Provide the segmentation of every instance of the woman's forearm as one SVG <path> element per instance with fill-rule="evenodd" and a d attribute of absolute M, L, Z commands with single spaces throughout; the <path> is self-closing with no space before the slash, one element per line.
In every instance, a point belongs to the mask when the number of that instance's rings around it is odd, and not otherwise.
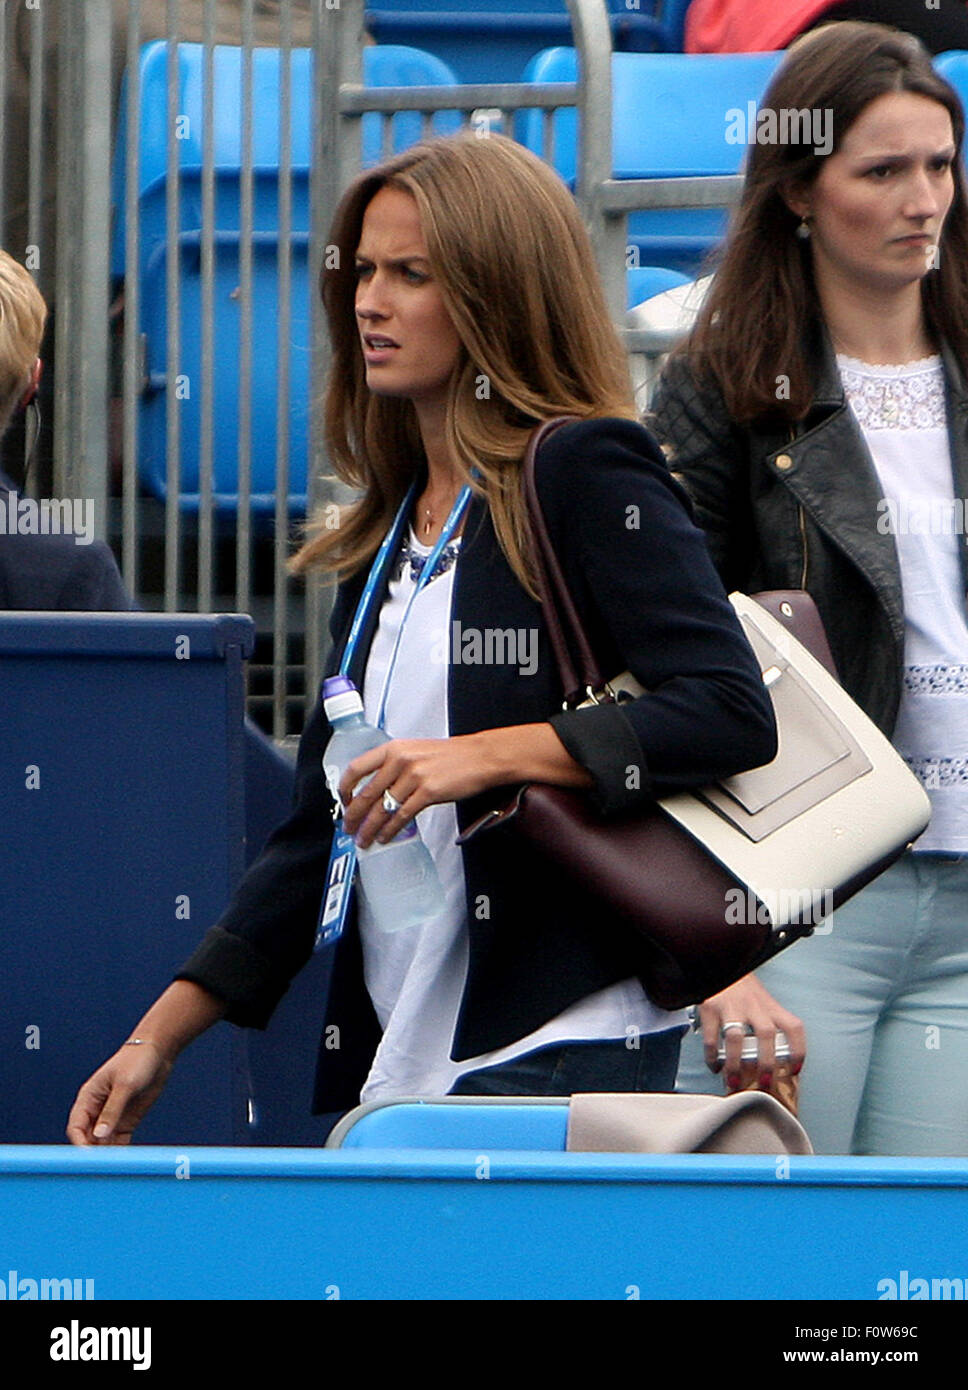
<path fill-rule="evenodd" d="M 493 768 L 492 785 L 502 786 L 520 781 L 536 781 L 564 787 L 583 788 L 592 786 L 592 775 L 571 756 L 552 726 L 545 722 L 483 731 L 470 737 L 480 741 L 482 752 Z"/>
<path fill-rule="evenodd" d="M 344 828 L 364 850 L 377 839 L 383 844 L 393 838 L 410 820 L 429 805 L 458 801 L 491 789 L 525 781 L 541 781 L 564 787 L 585 788 L 593 785 L 592 776 L 569 754 L 550 723 L 509 726 L 449 738 L 428 740 L 392 740 L 356 758 L 344 771 L 339 790 L 344 807 Z M 397 807 L 393 811 L 383 799 L 388 791 Z"/>
<path fill-rule="evenodd" d="M 129 1035 L 154 1045 L 163 1056 L 173 1062 L 183 1049 L 210 1026 L 224 1016 L 227 1007 L 225 1003 L 192 981 L 175 980 L 150 1008 Z"/>

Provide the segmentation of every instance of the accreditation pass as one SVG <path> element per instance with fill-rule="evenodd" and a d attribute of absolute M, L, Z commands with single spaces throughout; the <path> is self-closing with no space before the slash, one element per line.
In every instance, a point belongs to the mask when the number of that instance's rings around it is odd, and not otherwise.
<path fill-rule="evenodd" d="M 354 839 L 345 832 L 341 818 L 335 822 L 326 880 L 326 885 L 321 904 L 314 949 L 318 951 L 338 940 L 342 934 L 348 909 L 356 861 L 357 851 Z"/>

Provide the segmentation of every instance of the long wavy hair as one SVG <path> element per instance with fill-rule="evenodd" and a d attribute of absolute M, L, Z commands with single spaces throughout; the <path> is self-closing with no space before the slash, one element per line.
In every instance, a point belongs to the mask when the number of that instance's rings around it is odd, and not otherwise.
<path fill-rule="evenodd" d="M 460 478 L 486 498 L 501 548 L 520 582 L 534 595 L 530 540 L 521 481 L 521 461 L 535 424 L 558 415 L 637 417 L 626 357 L 610 318 L 587 233 L 571 195 L 552 169 L 509 138 L 463 133 L 425 142 L 359 176 L 346 191 L 335 216 L 321 289 L 333 346 L 325 399 L 325 439 L 336 476 L 363 494 L 341 512 L 337 528 L 322 518 L 309 526 L 309 538 L 291 562 L 296 572 L 318 567 L 344 577 L 362 568 L 373 556 L 409 486 L 426 462 L 414 407 L 408 399 L 378 395 L 368 390 L 355 310 L 355 256 L 366 208 L 385 185 L 403 189 L 415 199 L 433 276 L 462 345 L 450 385 L 445 427 L 448 447 Z"/>
<path fill-rule="evenodd" d="M 833 143 L 826 154 L 816 152 L 806 128 L 790 130 L 801 142 L 751 145 L 743 195 L 735 214 L 713 280 L 691 334 L 675 351 L 686 354 L 699 372 L 719 384 L 730 416 L 740 424 L 772 416 L 790 422 L 804 418 L 816 388 L 810 365 L 810 338 L 823 318 L 813 276 L 810 243 L 794 235 L 799 220 L 784 201 L 783 192 L 806 188 L 816 179 L 826 158 L 840 147 L 847 131 L 870 103 L 885 94 L 909 91 L 940 103 L 950 115 L 956 147 L 953 200 L 942 231 L 939 266 L 922 278 L 922 299 L 929 329 L 949 342 L 959 359 L 968 362 L 968 205 L 962 161 L 965 120 L 958 94 L 933 68 L 930 55 L 915 36 L 887 27 L 863 22 L 839 22 L 814 30 L 794 44 L 764 95 L 760 110 L 831 112 Z M 789 377 L 789 399 L 777 399 L 777 372 Z"/>

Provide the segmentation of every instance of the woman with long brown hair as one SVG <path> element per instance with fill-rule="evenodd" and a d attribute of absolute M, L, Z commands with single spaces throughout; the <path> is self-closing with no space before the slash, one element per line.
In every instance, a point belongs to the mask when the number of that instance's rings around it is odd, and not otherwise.
<path fill-rule="evenodd" d="M 361 495 L 336 518 L 326 513 L 295 563 L 339 574 L 330 671 L 345 671 L 362 695 L 366 716 L 391 738 L 351 761 L 339 784 L 345 830 L 363 850 L 417 824 L 443 884 L 443 905 L 424 923 L 391 931 L 363 897 L 333 945 L 333 972 L 314 1106 L 327 1113 L 373 1097 L 672 1089 L 684 1019 L 655 1006 L 641 986 L 634 937 L 508 834 L 455 841 L 470 824 L 528 779 L 584 789 L 605 815 L 632 808 L 660 793 L 769 760 L 776 746 L 772 712 L 756 665 L 681 492 L 635 413 L 624 355 L 609 321 L 589 243 L 572 199 L 553 171 L 508 139 L 467 135 L 423 144 L 359 178 L 346 192 L 332 232 L 323 289 L 334 351 L 326 404 L 327 440 L 335 471 Z M 129 1040 L 81 1089 L 67 1132 L 76 1143 L 122 1142 L 154 1098 L 180 1048 L 217 1017 L 260 1027 L 313 946 L 326 886 L 334 807 L 320 761 L 331 731 L 320 701 L 301 740 L 295 813 L 270 841 L 223 916 Z M 550 436 L 538 455 L 537 486 L 565 575 L 605 670 L 632 669 L 650 693 L 630 703 L 561 713 L 562 689 L 533 580 L 531 542 L 521 484 L 522 458 L 536 424 L 559 415 L 575 417 Z"/>
<path fill-rule="evenodd" d="M 844 686 L 902 752 L 933 800 L 933 822 L 916 847 L 809 940 L 700 1008 L 706 1060 L 711 1069 L 724 1031 L 727 1084 L 740 1084 L 743 1033 L 757 1035 L 759 1084 L 772 1080 L 775 1032 L 787 1032 L 797 1064 L 807 1049 L 800 1112 L 817 1152 L 940 1154 L 968 1152 L 968 858 L 968 645 L 964 500 L 967 495 L 968 209 L 962 164 L 964 118 L 960 102 L 916 38 L 881 26 L 845 22 L 808 34 L 794 45 L 762 100 L 761 113 L 807 112 L 800 140 L 752 145 L 743 197 L 694 332 L 667 364 L 650 416 L 672 469 L 689 491 L 727 589 L 805 588 L 816 600 Z M 819 124 L 832 136 L 821 150 L 809 136 Z"/>

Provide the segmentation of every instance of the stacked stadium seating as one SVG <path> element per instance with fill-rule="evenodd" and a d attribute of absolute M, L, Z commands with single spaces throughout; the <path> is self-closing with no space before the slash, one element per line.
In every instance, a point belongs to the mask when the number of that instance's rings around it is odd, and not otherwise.
<path fill-rule="evenodd" d="M 572 42 L 571 22 L 565 0 L 473 0 L 459 7 L 451 0 L 375 0 L 366 12 L 369 31 L 379 43 L 404 43 L 424 49 L 446 61 L 462 83 L 519 81 L 534 54 L 551 45 Z M 689 0 L 607 0 L 611 21 L 613 45 L 617 51 L 681 51 L 685 14 Z"/>
<path fill-rule="evenodd" d="M 168 167 L 167 44 L 146 44 L 141 55 L 140 164 L 136 201 L 140 240 L 138 268 L 146 383 L 140 411 L 139 476 L 150 493 L 163 501 L 167 495 L 167 386 L 171 375 L 180 378 L 181 507 L 198 507 L 202 394 L 202 213 L 204 146 L 204 49 L 198 44 L 178 45 L 178 225 L 180 358 L 173 371 L 169 365 L 167 337 Z M 240 259 L 242 252 L 242 51 L 225 45 L 214 53 L 214 344 L 214 489 L 216 505 L 233 511 L 238 495 L 239 354 L 241 338 Z M 280 51 L 266 48 L 253 51 L 252 93 L 253 127 L 252 337 L 259 351 L 252 383 L 252 510 L 257 514 L 273 511 L 276 468 L 279 273 Z M 292 199 L 290 327 L 290 511 L 305 512 L 310 392 L 309 178 L 312 142 L 312 54 L 305 48 L 291 53 L 291 181 Z M 364 76 L 370 86 L 455 85 L 452 72 L 430 55 L 396 46 L 365 49 Z M 125 273 L 126 152 L 128 116 L 127 81 L 122 91 L 115 165 L 112 270 L 119 277 Z M 398 151 L 421 137 L 421 115 L 404 113 L 393 118 L 390 148 Z M 363 117 L 364 163 L 375 163 L 384 151 L 379 115 Z M 457 113 L 441 113 L 432 124 L 438 134 L 455 130 L 459 124 Z"/>
<path fill-rule="evenodd" d="M 683 178 L 738 173 L 747 146 L 727 141 L 727 112 L 739 110 L 746 122 L 750 102 L 755 107 L 779 62 L 782 54 L 703 55 L 615 53 L 612 60 L 613 100 L 613 178 L 626 179 L 670 177 Z M 720 240 L 725 228 L 726 214 L 719 209 L 643 211 L 630 215 L 628 243 L 636 248 L 641 265 L 664 266 L 694 277 L 704 258 Z M 564 109 L 553 116 L 554 165 L 563 178 L 574 187 L 577 163 L 577 113 Z M 578 59 L 574 48 L 555 48 L 539 54 L 528 67 L 527 78 L 536 83 L 574 82 L 578 77 Z M 528 111 L 517 116 L 516 137 L 539 155 L 543 149 L 542 113 Z"/>

